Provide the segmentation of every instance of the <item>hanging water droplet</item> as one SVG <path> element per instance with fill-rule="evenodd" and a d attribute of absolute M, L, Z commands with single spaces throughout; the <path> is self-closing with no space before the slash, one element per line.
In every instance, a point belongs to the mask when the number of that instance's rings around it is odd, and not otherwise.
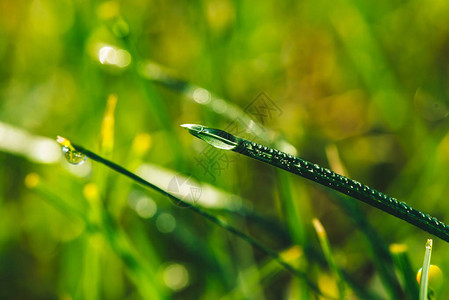
<path fill-rule="evenodd" d="M 71 150 L 69 147 L 65 146 L 63 146 L 62 149 L 64 156 L 69 163 L 75 165 L 79 165 L 83 163 L 86 159 L 86 155 L 78 151 Z"/>

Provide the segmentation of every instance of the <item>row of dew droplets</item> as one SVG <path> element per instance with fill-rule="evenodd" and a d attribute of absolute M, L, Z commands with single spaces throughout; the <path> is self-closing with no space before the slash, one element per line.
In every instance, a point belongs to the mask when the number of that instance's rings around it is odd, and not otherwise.
<path fill-rule="evenodd" d="M 73 165 L 79 165 L 83 164 L 86 160 L 86 155 L 78 151 L 74 148 L 69 140 L 63 137 L 59 136 L 58 135 L 56 140 L 62 147 L 62 151 L 64 156 L 69 163 Z"/>
<path fill-rule="evenodd" d="M 304 169 L 308 172 L 315 175 L 316 180 L 318 175 L 323 179 L 324 179 L 329 187 L 337 188 L 341 186 L 347 189 L 348 195 L 356 192 L 364 194 L 364 196 L 371 198 L 376 201 L 386 205 L 387 203 L 396 210 L 400 210 L 402 214 L 414 215 L 418 215 L 428 223 L 437 226 L 440 230 L 448 227 L 443 223 L 435 218 L 414 209 L 405 203 L 360 183 L 359 182 L 333 172 L 327 169 L 319 167 L 319 165 L 302 160 L 298 161 L 298 158 L 276 150 L 274 150 L 275 154 L 274 157 L 277 163 L 288 168 L 292 165 L 298 173 L 302 173 Z M 262 146 L 252 142 L 250 149 L 262 148 Z M 257 150 L 256 149 L 256 156 L 260 155 Z"/>

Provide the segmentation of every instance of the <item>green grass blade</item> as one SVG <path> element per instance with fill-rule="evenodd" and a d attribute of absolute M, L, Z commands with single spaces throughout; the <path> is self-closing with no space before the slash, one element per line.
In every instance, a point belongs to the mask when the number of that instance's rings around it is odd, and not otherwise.
<path fill-rule="evenodd" d="M 423 265 L 421 273 L 419 299 L 422 300 L 427 300 L 428 290 L 428 280 L 429 272 L 432 247 L 433 242 L 432 239 L 428 239 L 426 243 L 426 249 L 424 257 Z"/>
<path fill-rule="evenodd" d="M 73 144 L 73 147 L 80 152 L 92 159 L 131 179 L 136 182 L 144 186 L 168 197 L 176 203 L 179 203 L 197 213 L 212 222 L 249 243 L 256 248 L 270 256 L 286 269 L 290 271 L 293 274 L 307 281 L 308 287 L 319 295 L 330 299 L 330 297 L 323 294 L 320 290 L 308 277 L 305 273 L 297 269 L 283 260 L 278 253 L 266 247 L 251 237 L 234 227 L 230 225 L 222 219 L 210 214 L 204 210 L 189 203 L 156 186 L 133 173 L 123 167 L 108 160 L 88 150 L 81 146 Z"/>
<path fill-rule="evenodd" d="M 407 253 L 407 246 L 403 244 L 391 244 L 390 247 L 390 252 L 391 252 L 397 269 L 403 280 L 405 287 L 405 289 L 408 294 L 409 298 L 413 300 L 417 300 L 419 296 L 419 290 L 418 285 L 415 278 L 414 273 L 409 257 Z"/>
<path fill-rule="evenodd" d="M 90 237 L 98 235 L 106 240 L 114 252 L 121 260 L 125 265 L 127 274 L 144 299 L 165 299 L 165 291 L 156 284 L 154 275 L 155 273 L 139 255 L 129 242 L 125 232 L 119 229 L 106 210 L 101 210 L 98 222 L 94 222 L 91 217 L 86 216 L 89 214 L 80 211 L 67 203 L 63 198 L 53 192 L 37 180 L 33 179 L 32 182 L 27 184 L 31 188 L 46 201 L 56 209 L 74 221 L 82 221 Z M 86 273 L 87 278 L 83 282 L 84 296 L 95 297 L 99 298 L 99 291 L 97 291 L 99 285 L 95 278 Z M 87 256 L 85 262 L 90 269 L 90 263 L 97 263 L 96 254 L 90 252 L 91 247 L 85 247 Z M 87 279 L 94 280 L 98 284 L 92 285 Z"/>
<path fill-rule="evenodd" d="M 401 219 L 439 237 L 449 243 L 449 226 L 439 220 L 389 196 L 357 181 L 348 178 L 318 165 L 270 147 L 237 137 L 231 135 L 233 141 L 238 141 L 238 145 L 231 150 L 287 171 L 333 189 L 379 209 L 391 215 Z M 190 127 L 189 131 L 198 131 L 195 135 L 201 135 L 203 131 L 213 131 L 215 135 L 219 135 L 223 138 L 227 138 L 230 134 L 222 130 L 209 128 L 205 126 L 198 125 L 201 129 Z"/>
<path fill-rule="evenodd" d="M 336 278 L 339 295 L 339 299 L 346 299 L 346 285 L 340 270 L 336 263 L 332 253 L 325 229 L 324 228 L 319 220 L 315 218 L 313 221 L 313 225 L 317 234 L 322 250 L 330 268 L 334 274 L 335 278 Z"/>
<path fill-rule="evenodd" d="M 356 225 L 358 229 L 362 232 L 372 252 L 373 258 L 381 280 L 384 286 L 391 298 L 396 299 L 403 298 L 403 292 L 398 278 L 394 270 L 393 259 L 385 243 L 379 236 L 376 230 L 367 220 L 366 216 L 360 207 L 359 203 L 351 201 L 347 201 L 347 199 L 336 194 L 334 198 L 337 203 Z M 331 169 L 347 177 L 347 171 L 340 159 L 337 147 L 335 145 L 326 147 L 326 153 Z"/>

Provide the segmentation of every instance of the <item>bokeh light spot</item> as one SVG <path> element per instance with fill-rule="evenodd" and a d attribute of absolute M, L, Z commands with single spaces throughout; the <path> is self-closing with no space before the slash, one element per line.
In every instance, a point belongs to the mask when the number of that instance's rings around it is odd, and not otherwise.
<path fill-rule="evenodd" d="M 141 197 L 138 201 L 136 205 L 136 211 L 139 216 L 146 219 L 149 218 L 153 217 L 157 210 L 157 207 L 155 202 L 151 199 L 147 197 Z"/>
<path fill-rule="evenodd" d="M 175 229 L 176 225 L 176 221 L 174 217 L 171 214 L 167 213 L 161 213 L 157 218 L 156 222 L 156 226 L 159 231 L 163 233 L 169 233 L 173 231 Z"/>
<path fill-rule="evenodd" d="M 40 178 L 38 174 L 34 173 L 29 173 L 25 178 L 25 186 L 30 189 L 36 187 L 38 185 Z"/>
<path fill-rule="evenodd" d="M 164 270 L 163 274 L 163 278 L 164 282 L 167 286 L 168 287 L 173 290 L 180 290 L 184 288 L 188 285 L 189 281 L 189 274 L 187 270 L 183 265 L 179 264 L 172 264 L 168 266 Z"/>
<path fill-rule="evenodd" d="M 202 88 L 198 88 L 194 90 L 193 94 L 193 98 L 197 103 L 202 104 L 208 104 L 211 100 L 211 93 L 207 90 Z"/>
<path fill-rule="evenodd" d="M 111 46 L 104 46 L 99 50 L 98 55 L 98 60 L 99 60 L 101 64 L 108 65 L 113 65 L 120 68 L 124 68 L 128 66 L 131 62 L 131 56 L 129 52 L 125 50 L 121 49 L 117 49 Z"/>

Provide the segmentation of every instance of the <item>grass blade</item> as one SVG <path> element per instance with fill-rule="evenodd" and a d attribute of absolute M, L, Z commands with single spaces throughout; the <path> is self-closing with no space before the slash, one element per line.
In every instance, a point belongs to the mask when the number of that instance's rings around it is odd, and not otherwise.
<path fill-rule="evenodd" d="M 339 299 L 346 299 L 346 286 L 344 281 L 340 270 L 337 265 L 333 256 L 326 232 L 320 221 L 316 218 L 312 220 L 312 221 L 320 243 L 322 250 L 330 268 L 334 274 L 335 278 L 336 278 L 339 295 Z"/>
<path fill-rule="evenodd" d="M 409 258 L 407 252 L 407 246 L 403 244 L 391 244 L 390 247 L 390 251 L 392 254 L 396 267 L 400 274 L 403 280 L 405 287 L 406 291 L 408 294 L 410 299 L 417 300 L 419 295 L 419 291 L 417 283 L 415 278 L 413 269 Z"/>
<path fill-rule="evenodd" d="M 116 95 L 112 94 L 108 98 L 106 108 L 102 122 L 101 126 L 100 141 L 100 147 L 101 151 L 106 157 L 110 157 L 112 153 L 114 144 L 114 127 L 115 119 L 114 114 L 116 105 L 118 99 Z"/>
<path fill-rule="evenodd" d="M 237 146 L 229 150 L 242 154 L 303 177 L 359 200 L 401 219 L 449 242 L 449 226 L 435 218 L 411 207 L 405 203 L 358 182 L 302 159 L 283 152 L 273 148 L 240 138 L 231 135 L 233 141 L 237 141 Z M 223 138 L 227 138 L 230 134 L 222 130 L 209 128 L 205 126 L 198 125 L 201 129 L 197 130 L 198 127 L 188 127 L 188 130 L 193 132 L 196 137 L 204 132 L 213 132 L 214 135 L 219 135 Z"/>
<path fill-rule="evenodd" d="M 88 213 L 81 211 L 70 205 L 61 197 L 53 192 L 35 176 L 38 176 L 34 173 L 26 177 L 26 183 L 27 187 L 33 190 L 52 206 L 66 216 L 73 222 L 81 222 L 90 238 L 100 235 L 104 237 L 109 244 L 114 253 L 121 259 L 126 268 L 127 275 L 139 291 L 142 297 L 146 299 L 165 299 L 165 291 L 155 283 L 154 277 L 155 271 L 138 254 L 129 242 L 125 232 L 119 229 L 106 210 L 102 210 L 101 220 L 98 222 L 93 222 L 91 217 L 87 216 Z M 85 280 L 83 283 L 87 289 L 83 294 L 94 297 L 99 295 L 95 290 L 99 286 L 94 287 Z M 94 258 L 91 256 L 86 258 L 86 263 Z M 86 248 L 86 254 L 90 248 Z M 91 279 L 95 277 L 89 276 Z"/>
<path fill-rule="evenodd" d="M 181 204 L 185 207 L 197 213 L 212 222 L 240 238 L 244 240 L 256 248 L 270 256 L 286 269 L 290 271 L 294 275 L 306 280 L 309 288 L 321 296 L 328 298 L 333 298 L 323 294 L 320 290 L 308 277 L 305 273 L 297 269 L 288 263 L 276 252 L 266 247 L 256 240 L 234 227 L 230 225 L 222 219 L 210 214 L 204 210 L 189 203 L 156 186 L 133 173 L 123 167 L 108 160 L 88 150 L 81 146 L 75 144 L 71 144 L 70 141 L 64 138 L 58 137 L 58 141 L 64 146 L 66 146 L 62 143 L 70 144 L 75 150 L 121 174 L 146 187 L 166 196 L 176 203 Z"/>
<path fill-rule="evenodd" d="M 432 239 L 428 239 L 426 243 L 426 249 L 424 257 L 423 265 L 421 274 L 420 283 L 420 288 L 419 299 L 422 300 L 427 300 L 428 281 L 430 264 L 431 255 L 433 242 Z"/>
<path fill-rule="evenodd" d="M 403 292 L 399 281 L 394 270 L 393 259 L 386 244 L 381 240 L 375 229 L 368 221 L 364 213 L 357 202 L 349 201 L 343 197 L 336 195 L 335 199 L 337 203 L 356 225 L 359 230 L 363 233 L 365 238 L 371 249 L 375 265 L 379 273 L 380 278 L 385 288 L 392 299 L 396 299 L 403 298 Z M 345 176 L 347 176 L 347 171 L 340 159 L 337 147 L 334 144 L 326 147 L 326 155 L 332 169 Z"/>

